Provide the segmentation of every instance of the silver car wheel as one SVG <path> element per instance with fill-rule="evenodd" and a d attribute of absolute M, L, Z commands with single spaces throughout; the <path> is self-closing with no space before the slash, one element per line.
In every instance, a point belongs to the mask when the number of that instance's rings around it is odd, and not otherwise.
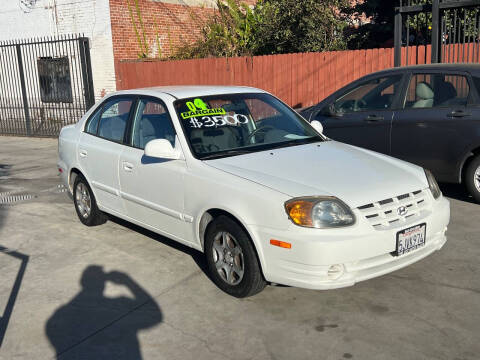
<path fill-rule="evenodd" d="M 236 239 L 228 232 L 223 231 L 216 234 L 213 243 L 213 249 L 212 249 L 215 266 L 219 274 L 223 281 L 230 285 L 237 285 L 242 281 L 244 274 L 244 258 L 243 251 Z"/>
<path fill-rule="evenodd" d="M 474 183 L 477 190 L 478 191 L 480 192 L 480 165 L 476 170 L 474 174 Z"/>
<path fill-rule="evenodd" d="M 80 214 L 83 218 L 87 218 L 90 216 L 91 210 L 91 198 L 87 186 L 81 182 L 78 184 L 76 188 L 76 196 L 75 200 L 77 208 L 78 209 Z"/>

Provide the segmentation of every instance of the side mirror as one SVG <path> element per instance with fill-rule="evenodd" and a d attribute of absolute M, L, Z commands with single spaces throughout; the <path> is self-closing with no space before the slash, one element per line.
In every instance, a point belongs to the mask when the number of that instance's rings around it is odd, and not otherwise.
<path fill-rule="evenodd" d="M 323 126 L 320 121 L 316 120 L 312 120 L 314 121 L 310 121 L 312 122 L 310 123 L 313 128 L 318 132 L 322 134 L 323 132 Z"/>
<path fill-rule="evenodd" d="M 181 154 L 178 149 L 174 149 L 169 141 L 165 139 L 156 139 L 148 142 L 145 148 L 144 152 L 146 156 L 151 157 L 165 159 L 176 160 L 181 158 Z"/>

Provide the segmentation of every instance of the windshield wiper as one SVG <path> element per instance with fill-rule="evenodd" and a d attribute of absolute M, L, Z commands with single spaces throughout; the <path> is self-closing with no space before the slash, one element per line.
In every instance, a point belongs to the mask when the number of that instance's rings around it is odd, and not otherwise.
<path fill-rule="evenodd" d="M 303 139 L 297 139 L 285 142 L 278 143 L 276 144 L 272 144 L 272 149 L 275 148 L 280 148 L 293 146 L 298 145 L 308 144 L 309 143 L 320 142 L 324 141 L 324 139 L 320 137 L 314 136 L 315 137 L 311 137 Z"/>
<path fill-rule="evenodd" d="M 256 147 L 252 147 L 244 149 L 234 149 L 211 154 L 207 155 L 201 157 L 200 160 L 208 160 L 226 157 L 245 154 L 254 152 L 265 151 L 280 148 L 306 144 L 314 142 L 318 142 L 325 141 L 324 139 L 318 136 L 301 139 L 297 139 L 289 141 L 279 143 L 263 144 Z"/>
<path fill-rule="evenodd" d="M 250 153 L 256 151 L 252 149 L 243 149 L 241 150 L 237 149 L 235 150 L 230 150 L 203 156 L 199 159 L 202 160 L 206 160 L 219 158 L 231 156 L 240 155 Z"/>

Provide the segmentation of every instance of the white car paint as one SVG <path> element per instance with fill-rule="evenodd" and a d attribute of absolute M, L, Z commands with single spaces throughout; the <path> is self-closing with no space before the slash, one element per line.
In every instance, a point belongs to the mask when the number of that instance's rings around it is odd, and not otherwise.
<path fill-rule="evenodd" d="M 90 184 L 101 210 L 132 222 L 199 250 L 203 252 L 203 231 L 211 217 L 206 211 L 218 208 L 233 215 L 247 230 L 256 249 L 265 279 L 271 282 L 313 289 L 328 289 L 342 287 L 396 270 L 419 260 L 442 247 L 446 241 L 445 234 L 450 215 L 449 203 L 443 196 L 434 200 L 422 168 L 387 156 L 333 141 L 309 144 L 204 161 L 196 159 L 191 152 L 173 105 L 175 99 L 220 94 L 263 92 L 261 90 L 244 87 L 200 87 L 186 86 L 153 88 L 118 92 L 110 95 L 127 94 L 147 95 L 163 100 L 167 106 L 177 134 L 175 149 L 181 154 L 178 160 L 161 161 L 155 166 L 147 166 L 141 162 L 144 151 L 109 141 L 84 133 L 85 121 L 99 104 L 89 110 L 77 124 L 62 128 L 59 140 L 59 165 L 63 180 L 72 192 L 73 178 L 72 169 L 80 171 Z M 293 224 L 287 216 L 284 203 L 294 197 L 320 195 L 336 196 L 350 207 L 356 218 L 355 224 L 344 228 L 320 229 L 300 227 Z M 409 193 L 412 198 L 422 200 L 416 215 L 383 228 L 375 228 L 360 207 L 373 203 L 375 209 L 382 207 L 378 201 L 393 198 L 393 205 L 402 202 L 395 197 Z M 427 223 L 426 246 L 396 258 L 389 254 L 395 250 L 397 232 L 419 223 Z M 270 245 L 270 238 L 292 243 L 291 250 Z M 344 270 L 339 277 L 328 275 L 333 266 Z"/>

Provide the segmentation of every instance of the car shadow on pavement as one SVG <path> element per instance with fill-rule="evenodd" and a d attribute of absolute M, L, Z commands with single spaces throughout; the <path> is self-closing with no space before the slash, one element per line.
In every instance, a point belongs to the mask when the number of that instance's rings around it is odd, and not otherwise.
<path fill-rule="evenodd" d="M 158 234 L 117 217 L 107 214 L 109 220 L 117 224 L 125 227 L 131 230 L 139 233 L 152 239 L 162 243 L 186 254 L 191 256 L 194 261 L 198 267 L 211 282 L 214 283 L 207 266 L 208 266 L 205 257 L 203 253 L 197 250 L 182 244 L 178 242 Z M 290 287 L 286 285 L 278 284 L 271 283 L 270 285 L 277 287 Z"/>
<path fill-rule="evenodd" d="M 119 271 L 105 272 L 100 265 L 90 265 L 84 270 L 80 280 L 81 290 L 67 303 L 56 309 L 45 325 L 45 332 L 51 344 L 55 350 L 57 359 L 136 359 L 142 359 L 141 350 L 138 335 L 138 331 L 156 326 L 162 322 L 163 316 L 160 308 L 152 296 L 148 293 L 127 274 Z M 111 282 L 116 285 L 126 287 L 133 297 L 127 296 L 107 297 L 104 293 L 107 282 Z"/>
<path fill-rule="evenodd" d="M 125 227 L 131 230 L 153 239 L 191 256 L 197 265 L 205 274 L 210 280 L 209 272 L 208 272 L 206 260 L 204 255 L 199 251 L 195 249 L 189 247 L 178 242 L 158 234 L 146 229 L 124 220 L 108 214 L 108 219 L 113 222 L 117 224 Z"/>
<path fill-rule="evenodd" d="M 440 183 L 439 186 L 444 196 L 461 201 L 462 201 L 474 204 L 476 203 L 472 197 L 468 193 L 464 186 L 465 185 L 460 184 L 442 183 Z"/>

